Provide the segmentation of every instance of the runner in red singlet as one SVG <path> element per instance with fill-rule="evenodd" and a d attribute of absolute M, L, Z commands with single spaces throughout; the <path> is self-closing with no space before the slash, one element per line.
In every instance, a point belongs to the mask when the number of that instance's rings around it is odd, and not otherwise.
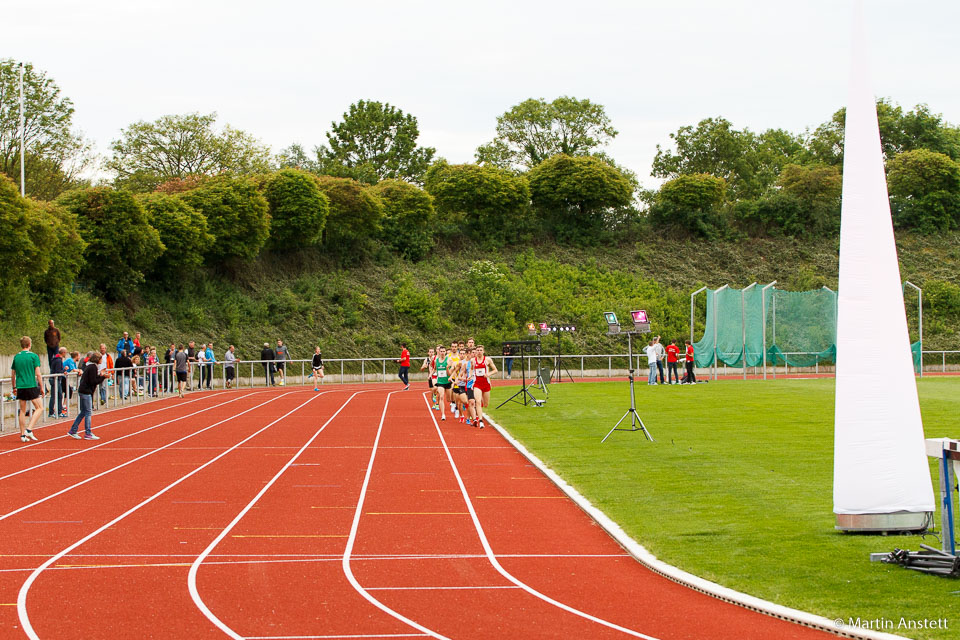
<path fill-rule="evenodd" d="M 475 379 L 474 387 L 476 396 L 477 392 L 481 393 L 480 397 L 475 397 L 478 426 L 483 429 L 483 408 L 489 404 L 489 400 L 491 387 L 490 382 L 490 376 L 497 373 L 497 369 L 492 359 L 485 355 L 484 349 L 484 345 L 477 345 L 476 349 L 477 355 L 473 362 L 473 368 Z"/>

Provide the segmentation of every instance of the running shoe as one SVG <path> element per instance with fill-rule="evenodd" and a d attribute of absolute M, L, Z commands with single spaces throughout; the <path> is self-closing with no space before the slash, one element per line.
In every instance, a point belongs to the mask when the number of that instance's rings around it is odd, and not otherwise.
<path fill-rule="evenodd" d="M 409 385 L 406 385 L 404 388 L 404 390 L 409 390 Z"/>
<path fill-rule="evenodd" d="M 478 421 L 478 426 L 481 430 L 482 429 L 484 428 L 484 424 L 482 420 L 480 421 Z"/>
<path fill-rule="evenodd" d="M 471 419 L 467 418 L 465 421 L 465 424 L 469 426 L 473 426 L 472 425 Z"/>
<path fill-rule="evenodd" d="M 65 411 L 59 414 L 60 419 L 61 418 L 67 418 L 69 417 L 67 412 Z"/>
<path fill-rule="evenodd" d="M 92 433 L 88 434 L 85 434 L 83 437 L 84 440 L 98 440 L 101 438 L 100 437 Z"/>
<path fill-rule="evenodd" d="M 446 419 L 446 417 L 445 416 L 441 416 L 441 421 L 445 421 Z"/>
<path fill-rule="evenodd" d="M 81 439 L 81 435 L 80 437 L 79 433 L 74 433 L 68 432 L 68 436 L 74 439 L 79 440 Z"/>
<path fill-rule="evenodd" d="M 26 432 L 26 436 L 31 440 L 36 441 L 38 441 L 38 438 L 34 435 L 33 431 L 28 429 Z"/>
<path fill-rule="evenodd" d="M 314 391 L 319 391 L 319 389 L 320 388 L 316 387 L 315 386 Z"/>
<path fill-rule="evenodd" d="M 27 436 L 25 435 L 21 435 L 20 438 L 21 438 L 21 442 L 25 443 L 29 442 L 29 440 Z"/>
<path fill-rule="evenodd" d="M 48 419 L 56 419 L 57 417 L 57 415 L 53 413 L 49 413 L 47 416 Z"/>

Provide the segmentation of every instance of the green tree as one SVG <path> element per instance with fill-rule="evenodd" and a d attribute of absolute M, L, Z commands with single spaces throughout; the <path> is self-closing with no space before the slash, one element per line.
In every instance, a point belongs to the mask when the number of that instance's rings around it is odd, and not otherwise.
<path fill-rule="evenodd" d="M 710 118 L 700 121 L 696 127 L 685 126 L 669 136 L 674 141 L 675 150 L 665 149 L 658 145 L 651 172 L 654 177 L 674 178 L 680 175 L 706 173 L 725 179 L 732 198 L 756 198 L 763 194 L 775 181 L 782 167 L 804 152 L 800 139 L 783 130 L 770 130 L 758 135 L 748 129 L 738 130 L 725 118 Z"/>
<path fill-rule="evenodd" d="M 744 229 L 755 235 L 773 234 L 800 237 L 817 234 L 835 233 L 839 228 L 842 181 L 839 167 L 828 165 L 791 165 L 784 166 L 777 181 L 778 190 L 755 200 L 742 200 L 734 206 L 734 215 Z"/>
<path fill-rule="evenodd" d="M 8 177 L 0 176 L 0 226 L 4 231 L 0 235 L 0 273 L 6 274 L 0 280 L 0 285 L 18 284 L 31 274 L 39 274 L 43 272 L 41 250 L 31 237 L 28 210 L 28 201 L 20 196 L 18 187 Z"/>
<path fill-rule="evenodd" d="M 560 154 L 543 161 L 529 172 L 531 199 L 534 206 L 546 220 L 557 238 L 564 241 L 572 240 L 581 243 L 593 242 L 599 239 L 604 223 L 604 215 L 612 210 L 628 206 L 632 200 L 633 187 L 628 178 L 611 165 L 598 158 L 590 156 L 576 157 Z"/>
<path fill-rule="evenodd" d="M 177 282 L 190 272 L 203 264 L 203 258 L 210 250 L 215 238 L 209 233 L 209 225 L 205 217 L 179 197 L 162 193 L 153 193 L 139 195 L 137 198 L 147 215 L 150 223 L 158 232 L 165 249 L 154 266 L 153 273 L 169 282 Z"/>
<path fill-rule="evenodd" d="M 899 227 L 916 229 L 924 233 L 934 233 L 956 228 L 960 223 L 960 165 L 944 154 L 922 149 L 918 149 L 897 154 L 887 163 L 889 191 L 894 224 Z"/>
<path fill-rule="evenodd" d="M 327 133 L 328 146 L 321 146 L 316 149 L 320 172 L 339 177 L 348 177 L 371 183 L 384 179 L 399 179 L 421 184 L 425 173 L 435 153 L 435 148 L 417 146 L 419 131 L 417 118 L 387 103 L 361 100 L 349 106 L 341 122 L 331 122 L 331 132 Z"/>
<path fill-rule="evenodd" d="M 74 109 L 71 99 L 61 95 L 60 87 L 42 71 L 28 63 L 24 65 L 24 128 L 26 193 L 34 198 L 52 199 L 64 191 L 82 184 L 79 175 L 90 163 L 92 156 L 89 142 L 71 130 Z M 0 171 L 19 184 L 20 176 L 19 78 L 19 63 L 9 59 L 0 59 Z"/>
<path fill-rule="evenodd" d="M 327 251 L 349 261 L 356 262 L 368 254 L 373 240 L 379 235 L 385 207 L 378 197 L 356 180 L 326 176 L 320 176 L 315 179 L 319 187 L 329 200 L 330 209 L 323 235 L 322 242 Z"/>
<path fill-rule="evenodd" d="M 150 225 L 146 212 L 130 193 L 105 187 L 69 191 L 56 201 L 78 218 L 81 237 L 87 244 L 84 254 L 84 265 L 79 277 L 102 291 L 107 298 L 114 301 L 124 299 L 144 278 L 164 249 L 157 230 Z"/>
<path fill-rule="evenodd" d="M 504 169 L 473 164 L 451 165 L 442 160 L 434 164 L 426 174 L 425 189 L 434 197 L 434 205 L 441 217 L 450 217 L 463 220 L 462 225 L 472 237 L 493 244 L 502 244 L 508 235 L 525 227 L 525 219 L 530 200 L 530 190 L 527 178 Z"/>
<path fill-rule="evenodd" d="M 63 207 L 52 202 L 28 200 L 28 210 L 30 221 L 29 233 L 42 253 L 47 255 L 45 270 L 31 272 L 28 279 L 32 288 L 49 300 L 68 291 L 84 267 L 84 254 L 87 244 L 80 235 L 78 216 Z M 38 237 L 43 239 L 37 242 Z"/>
<path fill-rule="evenodd" d="M 497 118 L 496 137 L 490 142 L 479 147 L 476 154 L 477 162 L 504 168 L 533 168 L 548 158 L 558 154 L 573 156 L 589 155 L 610 142 L 618 133 L 612 126 L 603 106 L 593 103 L 587 99 L 581 100 L 563 95 L 549 103 L 542 99 L 527 99 Z"/>
<path fill-rule="evenodd" d="M 329 199 L 320 190 L 313 176 L 295 169 L 283 169 L 270 177 L 267 182 L 264 193 L 270 208 L 271 222 L 271 245 L 276 249 L 303 247 L 319 243 L 329 214 L 330 204 Z"/>
<path fill-rule="evenodd" d="M 200 187 L 182 194 L 183 201 L 205 216 L 214 241 L 206 255 L 210 263 L 225 263 L 235 259 L 251 259 L 256 257 L 268 239 L 270 227 L 269 204 L 249 180 L 224 176 L 205 181 Z"/>
<path fill-rule="evenodd" d="M 960 129 L 943 121 L 942 115 L 931 113 L 927 105 L 917 105 L 914 110 L 905 113 L 900 106 L 882 98 L 877 100 L 877 113 L 883 153 L 888 159 L 902 152 L 918 149 L 926 149 L 942 153 L 955 160 L 960 159 Z M 835 112 L 829 121 L 819 126 L 809 137 L 807 144 L 808 152 L 816 161 L 826 164 L 842 165 L 845 118 L 845 107 Z"/>
<path fill-rule="evenodd" d="M 435 224 L 435 215 L 432 197 L 417 186 L 406 182 L 395 180 L 384 180 L 371 189 L 384 204 L 384 213 L 381 237 L 384 243 L 405 258 L 415 261 L 422 259 L 433 246 L 433 231 Z"/>
<path fill-rule="evenodd" d="M 134 191 L 151 191 L 157 185 L 172 178 L 185 178 L 192 175 L 245 174 L 269 170 L 270 150 L 249 134 L 226 125 L 222 131 L 215 130 L 216 113 L 206 114 L 190 113 L 182 115 L 166 115 L 152 122 L 137 121 L 121 131 L 121 138 L 112 142 L 113 157 L 104 166 L 117 174 L 117 184 Z"/>
<path fill-rule="evenodd" d="M 715 238 L 725 225 L 721 212 L 721 207 L 725 200 L 726 182 L 721 178 L 707 174 L 692 174 L 679 176 L 664 183 L 657 194 L 654 204 L 650 207 L 649 214 L 651 222 L 658 226 L 678 229 L 709 238 Z"/>

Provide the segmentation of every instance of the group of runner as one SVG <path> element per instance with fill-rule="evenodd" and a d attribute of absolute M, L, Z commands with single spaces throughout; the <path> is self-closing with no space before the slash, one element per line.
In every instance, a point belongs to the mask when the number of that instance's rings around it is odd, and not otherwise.
<path fill-rule="evenodd" d="M 492 358 L 485 354 L 484 345 L 475 345 L 475 339 L 471 338 L 465 342 L 453 341 L 448 349 L 441 343 L 430 349 L 420 368 L 421 371 L 428 370 L 432 404 L 432 410 L 440 412 L 441 420 L 446 420 L 448 406 L 454 418 L 467 425 L 482 429 L 484 425 L 484 415 L 483 410 L 489 403 L 491 386 L 490 377 L 498 372 Z"/>

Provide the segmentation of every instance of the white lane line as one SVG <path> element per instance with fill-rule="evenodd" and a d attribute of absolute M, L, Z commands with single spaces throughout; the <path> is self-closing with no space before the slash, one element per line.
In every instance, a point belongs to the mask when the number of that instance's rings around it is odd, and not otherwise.
<path fill-rule="evenodd" d="M 213 405 L 195 412 L 168 420 L 132 433 L 110 439 L 98 445 L 77 450 L 72 453 L 37 464 L 0 477 L 0 481 L 76 456 L 108 446 L 120 441 L 158 428 L 177 421 L 197 415 L 206 411 L 220 407 L 250 396 L 251 394 L 245 394 L 222 403 Z"/>
<path fill-rule="evenodd" d="M 419 590 L 478 590 L 501 589 L 519 589 L 519 587 L 512 585 L 493 585 L 489 586 L 424 586 L 402 587 L 365 587 L 369 591 L 396 591 Z"/>
<path fill-rule="evenodd" d="M 138 418 L 172 408 L 176 408 L 212 397 L 213 396 L 204 396 L 180 403 L 172 404 L 152 410 L 148 412 L 140 413 L 133 412 L 133 415 L 122 418 L 109 422 L 104 423 L 92 428 L 95 430 L 118 423 Z M 13 449 L 0 452 L 0 456 L 22 451 L 51 442 L 56 440 L 65 439 L 67 435 L 61 435 Z M 7 436 L 18 435 L 15 431 Z M 68 424 L 65 420 L 62 424 Z M 244 396 L 249 395 L 249 393 L 245 393 Z M 131 411 L 135 407 L 130 407 Z"/>
<path fill-rule="evenodd" d="M 632 636 L 649 640 L 658 640 L 653 637 L 616 624 L 579 610 L 556 600 L 538 591 L 515 577 L 502 567 L 492 549 L 477 515 L 456 464 L 453 459 L 438 423 L 430 407 L 425 393 L 423 397 L 427 411 L 433 422 L 468 509 L 481 542 L 491 565 L 504 577 L 509 581 L 532 595 L 546 602 L 563 610 L 596 623 Z"/>
<path fill-rule="evenodd" d="M 387 410 L 391 397 L 395 392 L 388 393 L 384 406 L 362 486 L 350 532 L 344 552 L 342 562 L 343 572 L 354 589 L 375 606 L 397 619 L 430 636 L 442 640 L 450 639 L 406 617 L 379 601 L 360 585 L 353 573 L 350 563 L 364 504 L 365 498 L 370 480 Z"/>
<path fill-rule="evenodd" d="M 178 443 L 200 434 L 206 431 L 263 406 L 288 394 L 282 394 L 244 411 L 187 435 L 166 445 L 152 450 L 140 456 L 85 479 L 52 494 L 48 495 L 0 516 L 0 522 L 16 514 L 61 495 L 95 480 L 173 446 Z"/>
<path fill-rule="evenodd" d="M 340 407 L 313 435 L 275 475 L 234 518 L 191 564 L 188 574 L 188 589 L 193 602 L 205 617 L 228 636 L 237 640 L 243 640 L 243 637 L 227 625 L 212 612 L 203 600 L 199 593 L 196 582 L 197 573 L 200 566 L 212 551 L 233 529 L 247 513 L 286 471 L 302 454 L 307 448 L 343 410 L 351 401 L 355 397 L 364 391 L 357 391 L 351 395 Z"/>
<path fill-rule="evenodd" d="M 425 637 L 427 634 L 417 634 L 409 633 L 407 634 L 383 634 L 341 635 L 297 635 L 275 636 L 247 636 L 245 640 L 324 640 L 381 638 L 396 638 Z"/>
<path fill-rule="evenodd" d="M 23 630 L 31 640 L 40 640 L 31 624 L 26 605 L 27 596 L 32 585 L 42 572 L 51 565 L 72 551 L 122 520 L 212 464 L 287 417 L 291 415 L 317 398 L 319 394 L 312 397 L 283 416 L 268 424 L 216 456 L 201 466 L 193 470 L 86 536 L 82 538 L 50 558 L 33 571 L 21 587 L 18 594 L 17 603 L 17 611 Z M 221 422 L 225 422 L 283 397 L 288 394 L 282 394 L 276 397 Z"/>

